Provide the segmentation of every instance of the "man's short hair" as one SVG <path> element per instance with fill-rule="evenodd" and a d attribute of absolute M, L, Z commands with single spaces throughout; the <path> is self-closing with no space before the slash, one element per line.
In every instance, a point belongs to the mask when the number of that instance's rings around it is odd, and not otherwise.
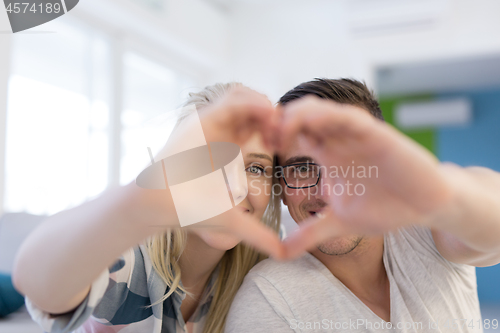
<path fill-rule="evenodd" d="M 381 120 L 384 120 L 379 104 L 372 92 L 368 88 L 365 83 L 352 79 L 343 78 L 339 79 L 334 79 L 316 78 L 314 80 L 302 83 L 291 90 L 281 97 L 278 103 L 281 105 L 285 105 L 292 101 L 308 95 L 314 95 L 321 98 L 330 100 L 342 104 L 347 104 L 357 106 L 369 111 L 372 115 Z"/>

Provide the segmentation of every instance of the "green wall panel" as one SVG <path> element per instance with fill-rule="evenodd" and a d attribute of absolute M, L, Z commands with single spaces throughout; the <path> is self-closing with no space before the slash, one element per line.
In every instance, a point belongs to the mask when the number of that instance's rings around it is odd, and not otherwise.
<path fill-rule="evenodd" d="M 383 97 L 379 99 L 380 108 L 382 109 L 384 117 L 387 123 L 391 124 L 403 133 L 417 142 L 426 148 L 435 155 L 437 155 L 436 131 L 432 128 L 415 130 L 404 130 L 395 125 L 394 116 L 395 109 L 398 104 L 404 102 L 417 102 L 428 101 L 434 99 L 433 95 L 419 95 L 417 96 L 403 96 L 388 98 Z"/>

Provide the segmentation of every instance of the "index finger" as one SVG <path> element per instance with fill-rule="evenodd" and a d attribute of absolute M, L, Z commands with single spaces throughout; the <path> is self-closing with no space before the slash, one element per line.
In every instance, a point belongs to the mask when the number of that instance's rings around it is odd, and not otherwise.
<path fill-rule="evenodd" d="M 276 111 L 272 104 L 266 96 L 247 88 L 233 89 L 230 94 L 221 102 L 228 111 L 227 115 L 230 116 L 224 120 L 234 125 L 236 130 L 238 144 L 244 142 L 249 136 L 255 132 L 259 132 L 262 136 L 264 143 L 267 148 L 274 148 L 274 136 L 277 130 L 279 119 Z"/>
<path fill-rule="evenodd" d="M 220 228 L 240 238 L 243 242 L 256 249 L 276 259 L 282 259 L 284 256 L 284 245 L 280 240 L 277 232 L 273 230 L 251 215 L 243 212 L 235 208 L 234 208 L 213 218 L 204 221 L 193 226 L 193 227 L 208 228 Z"/>
<path fill-rule="evenodd" d="M 269 227 L 265 225 L 260 221 L 246 214 L 242 214 L 242 218 L 238 219 L 238 221 L 230 226 L 231 231 L 241 238 L 243 242 L 267 254 L 276 259 L 283 259 L 285 254 L 284 246 L 279 237 L 278 233 L 273 230 Z"/>
<path fill-rule="evenodd" d="M 353 105 L 345 105 L 311 96 L 285 106 L 285 110 L 281 130 L 281 142 L 280 149 L 285 149 L 294 141 L 291 139 L 300 134 L 304 134 L 318 143 L 322 143 L 326 140 L 333 138 L 359 138 L 364 135 L 366 135 L 376 122 L 374 118 L 369 115 L 368 111 L 362 109 Z"/>

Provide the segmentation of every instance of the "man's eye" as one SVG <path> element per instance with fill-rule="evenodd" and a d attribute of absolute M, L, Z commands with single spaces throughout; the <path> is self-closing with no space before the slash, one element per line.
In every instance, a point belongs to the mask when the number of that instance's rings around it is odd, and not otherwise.
<path fill-rule="evenodd" d="M 299 173 L 303 173 L 308 172 L 310 168 L 307 166 L 297 166 L 294 168 L 294 172 Z"/>
<path fill-rule="evenodd" d="M 264 170 L 262 167 L 255 166 L 251 166 L 249 167 L 245 170 L 245 171 L 256 174 L 261 174 L 265 171 Z"/>

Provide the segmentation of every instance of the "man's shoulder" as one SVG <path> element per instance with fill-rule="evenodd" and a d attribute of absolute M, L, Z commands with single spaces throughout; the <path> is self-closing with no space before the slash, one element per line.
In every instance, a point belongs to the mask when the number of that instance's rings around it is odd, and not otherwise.
<path fill-rule="evenodd" d="M 248 304 L 256 304 L 257 312 L 261 311 L 268 305 L 277 313 L 284 317 L 293 318 L 292 309 L 305 300 L 318 299 L 327 292 L 331 287 L 321 269 L 322 268 L 316 264 L 320 262 L 311 255 L 307 253 L 302 257 L 291 261 L 278 261 L 271 259 L 266 259 L 255 266 L 247 275 L 233 303 L 234 312 L 242 311 L 247 317 L 248 313 Z"/>
<path fill-rule="evenodd" d="M 315 289 L 308 286 L 308 281 L 301 272 L 309 272 L 313 274 L 314 268 L 309 262 L 308 258 L 302 257 L 292 261 L 278 261 L 271 259 L 267 259 L 254 266 L 246 276 L 233 301 L 228 316 L 226 324 L 226 332 L 291 332 L 290 323 L 294 320 L 298 305 L 309 301 L 311 293 L 315 294 Z"/>
<path fill-rule="evenodd" d="M 268 259 L 264 260 L 252 268 L 248 274 L 245 280 L 255 281 L 264 279 L 276 286 L 283 284 L 289 285 L 295 282 L 298 283 L 302 283 L 311 279 L 312 277 L 322 275 L 319 261 L 307 252 L 305 255 L 294 260 L 283 261 L 279 261 L 272 259 Z"/>

